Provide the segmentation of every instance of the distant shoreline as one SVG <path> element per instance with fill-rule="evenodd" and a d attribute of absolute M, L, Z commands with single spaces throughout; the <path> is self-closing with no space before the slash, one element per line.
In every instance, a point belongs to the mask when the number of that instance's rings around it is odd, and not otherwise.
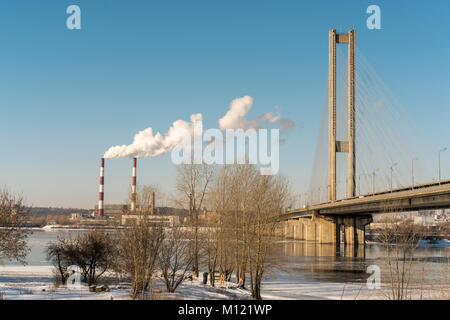
<path fill-rule="evenodd" d="M 22 228 L 26 230 L 39 231 L 81 231 L 85 230 L 86 231 L 95 229 L 112 230 L 119 230 L 125 228 L 122 226 L 110 226 L 88 225 L 82 225 L 78 226 L 74 225 L 47 225 L 43 227 L 24 227 Z"/>

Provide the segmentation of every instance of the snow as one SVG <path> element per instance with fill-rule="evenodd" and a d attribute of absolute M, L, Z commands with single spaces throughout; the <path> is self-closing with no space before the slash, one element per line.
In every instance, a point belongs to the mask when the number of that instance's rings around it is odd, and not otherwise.
<path fill-rule="evenodd" d="M 263 299 L 304 300 L 322 300 L 326 299 L 337 300 L 387 300 L 391 295 L 389 288 L 382 284 L 380 289 L 369 289 L 365 283 L 344 283 L 322 282 L 313 282 L 291 283 L 283 281 L 272 280 L 263 284 L 263 291 L 262 295 Z M 444 285 L 436 285 L 432 287 L 411 288 L 410 293 L 412 300 L 427 299 L 449 299 L 449 288 Z"/>
<path fill-rule="evenodd" d="M 337 300 L 344 299 L 342 300 L 362 299 L 376 299 L 376 296 L 373 296 L 371 291 L 365 288 L 365 284 L 351 283 L 346 283 L 315 282 L 293 283 L 289 283 L 282 281 L 274 281 L 265 282 L 263 291 L 268 293 L 262 294 L 263 299 L 306 300 L 329 300 L 327 299 Z"/>
<path fill-rule="evenodd" d="M 9 300 L 121 300 L 130 299 L 130 294 L 131 288 L 129 283 L 120 283 L 108 284 L 110 288 L 110 292 L 102 292 L 98 293 L 90 292 L 87 285 L 82 285 L 76 289 L 71 289 L 64 285 L 56 285 L 54 279 L 52 266 L 0 266 L 0 297 Z M 154 285 L 154 299 L 184 299 L 203 300 L 226 299 L 246 299 L 250 298 L 250 294 L 248 290 L 237 288 L 235 284 L 228 283 L 223 285 L 217 284 L 215 288 L 208 285 L 203 285 L 199 279 L 187 280 L 181 284 L 173 294 L 167 294 L 162 279 L 157 278 Z"/>
<path fill-rule="evenodd" d="M 90 293 L 86 284 L 76 289 L 71 289 L 65 286 L 55 284 L 52 266 L 0 266 L 0 299 L 15 300 L 80 300 L 119 300 L 130 299 L 130 283 L 113 281 L 109 284 L 110 292 Z M 262 299 L 289 300 L 293 299 L 310 300 L 332 299 L 336 300 L 387 299 L 388 289 L 383 286 L 378 290 L 371 290 L 367 288 L 366 283 L 343 283 L 304 281 L 295 282 L 284 279 L 268 279 L 263 282 L 262 291 Z M 221 299 L 231 299 L 235 300 L 252 299 L 249 290 L 238 288 L 235 283 L 228 283 L 221 285 L 216 283 L 216 287 L 202 284 L 200 279 L 187 280 L 181 284 L 173 294 L 167 294 L 163 281 L 157 277 L 155 281 L 153 299 L 161 299 L 165 300 L 176 299 L 208 300 Z M 448 299 L 448 288 L 435 288 L 431 290 L 417 290 L 414 294 L 413 299 Z"/>

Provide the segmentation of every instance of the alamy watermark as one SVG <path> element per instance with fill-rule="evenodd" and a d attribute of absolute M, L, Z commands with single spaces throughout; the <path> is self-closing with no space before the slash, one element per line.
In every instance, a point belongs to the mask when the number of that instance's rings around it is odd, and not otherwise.
<path fill-rule="evenodd" d="M 66 25 L 69 30 L 81 30 L 81 8 L 77 5 L 69 5 L 66 10 L 66 13 L 71 15 L 66 19 Z M 371 15 L 366 19 L 366 25 L 368 29 L 372 30 L 376 29 L 377 30 L 381 30 L 381 8 L 377 5 L 369 5 L 366 10 L 366 13 Z"/>
<path fill-rule="evenodd" d="M 225 130 L 225 137 L 223 131 L 213 128 L 203 131 L 203 125 L 201 120 L 194 121 L 193 132 L 187 130 L 183 130 L 179 134 L 181 142 L 172 150 L 171 155 L 172 162 L 177 165 L 182 164 L 200 164 L 204 163 L 209 165 L 214 164 L 259 164 L 261 175 L 274 175 L 278 173 L 279 169 L 279 145 L 280 141 L 279 134 L 279 129 L 248 129 L 244 131 L 243 129 L 229 129 Z"/>
<path fill-rule="evenodd" d="M 81 28 L 81 10 L 79 6 L 77 5 L 71 5 L 67 7 L 66 12 L 66 13 L 71 15 L 66 19 L 66 25 L 69 30 L 75 30 L 73 29 L 80 30 Z"/>
<path fill-rule="evenodd" d="M 375 265 L 369 265 L 366 272 L 370 275 L 366 281 L 366 285 L 369 290 L 380 289 L 381 287 L 381 271 L 379 266 Z"/>
<path fill-rule="evenodd" d="M 66 284 L 67 288 L 73 290 L 77 290 L 81 288 L 81 268 L 75 265 L 72 265 L 67 268 L 68 279 L 67 277 Z"/>
<path fill-rule="evenodd" d="M 381 10 L 379 6 L 377 5 L 371 5 L 367 7 L 366 13 L 371 15 L 367 18 L 366 24 L 367 28 L 371 30 L 377 29 L 377 30 L 381 29 Z"/>

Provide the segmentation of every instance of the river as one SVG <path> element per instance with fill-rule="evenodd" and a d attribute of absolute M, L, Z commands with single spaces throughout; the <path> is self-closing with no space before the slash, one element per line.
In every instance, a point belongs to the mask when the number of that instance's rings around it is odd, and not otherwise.
<path fill-rule="evenodd" d="M 313 289 L 328 284 L 324 290 L 330 290 L 330 284 L 337 288 L 336 290 L 342 291 L 342 284 L 351 283 L 357 283 L 364 284 L 369 276 L 366 269 L 372 265 L 379 266 L 382 273 L 386 274 L 386 250 L 382 245 L 375 243 L 369 243 L 364 247 L 360 247 L 356 250 L 352 247 L 343 247 L 337 256 L 333 245 L 321 244 L 311 242 L 293 241 L 278 241 L 268 261 L 272 267 L 266 273 L 263 285 L 263 292 L 277 298 L 304 298 L 311 294 L 310 289 L 300 290 L 301 285 L 310 284 Z M 448 277 L 450 248 L 448 240 L 433 244 L 423 242 L 415 253 L 415 258 L 425 261 L 427 279 L 433 282 L 440 283 L 443 276 Z M 28 266 L 48 266 L 45 251 L 47 245 L 59 237 L 74 237 L 78 231 L 45 231 L 35 230 L 27 242 L 31 250 L 27 258 Z M 17 262 L 3 261 L 4 265 L 18 265 Z"/>

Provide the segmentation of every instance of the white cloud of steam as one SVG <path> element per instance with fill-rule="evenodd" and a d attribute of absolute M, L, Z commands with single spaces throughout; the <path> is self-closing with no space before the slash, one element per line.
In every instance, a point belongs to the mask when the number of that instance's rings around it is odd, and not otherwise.
<path fill-rule="evenodd" d="M 191 122 L 180 120 L 175 121 L 164 136 L 160 133 L 153 134 L 153 129 L 150 127 L 137 133 L 134 137 L 132 144 L 128 145 L 114 146 L 108 149 L 104 154 L 104 158 L 136 157 L 140 158 L 157 156 L 168 152 L 181 143 L 183 143 L 183 139 L 188 132 L 192 137 L 193 135 L 194 125 L 195 121 L 202 121 L 202 114 L 194 114 L 190 116 Z"/>
<path fill-rule="evenodd" d="M 104 153 L 104 158 L 136 157 L 141 158 L 158 156 L 173 150 L 176 146 L 191 147 L 191 141 L 184 141 L 187 135 L 193 138 L 194 134 L 194 125 L 203 119 L 201 114 L 193 114 L 190 118 L 190 123 L 183 120 L 178 120 L 174 122 L 165 135 L 158 132 L 154 135 L 152 127 L 150 127 L 135 134 L 133 142 L 129 145 L 120 145 L 111 147 Z M 277 114 L 268 112 L 254 119 L 247 119 L 247 114 L 253 106 L 254 101 L 252 97 L 248 96 L 237 98 L 232 101 L 226 114 L 218 122 L 221 130 L 232 129 L 257 129 L 266 127 L 277 122 L 279 128 L 283 131 L 291 130 L 294 126 L 294 122 L 289 119 L 281 117 L 277 110 Z"/>
<path fill-rule="evenodd" d="M 258 129 L 263 127 L 271 123 L 281 120 L 280 114 L 275 115 L 271 112 L 268 112 L 255 119 L 246 119 L 247 114 L 253 106 L 254 100 L 251 96 L 245 96 L 243 97 L 234 99 L 231 103 L 228 111 L 225 116 L 219 119 L 219 126 L 221 130 L 232 129 Z"/>

